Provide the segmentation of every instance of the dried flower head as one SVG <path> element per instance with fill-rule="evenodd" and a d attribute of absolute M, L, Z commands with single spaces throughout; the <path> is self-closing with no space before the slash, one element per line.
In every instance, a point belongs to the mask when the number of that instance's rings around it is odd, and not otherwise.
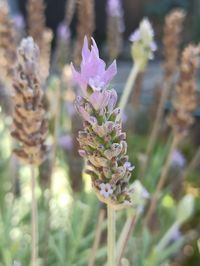
<path fill-rule="evenodd" d="M 152 27 L 148 19 L 144 18 L 141 22 L 138 29 L 134 32 L 131 35 L 129 39 L 133 44 L 132 45 L 132 56 L 134 61 L 140 66 L 141 70 L 144 69 L 149 59 L 153 59 L 153 53 L 156 51 L 157 47 L 155 42 L 154 41 L 154 32 Z"/>
<path fill-rule="evenodd" d="M 51 29 L 46 28 L 43 32 L 43 40 L 41 44 L 40 57 L 40 69 L 41 73 L 42 83 L 44 83 L 49 75 L 50 66 L 51 56 L 51 44 L 53 37 L 53 33 Z"/>
<path fill-rule="evenodd" d="M 16 60 L 16 36 L 15 36 L 13 24 L 9 16 L 9 13 L 8 8 L 6 4 L 1 4 L 0 7 L 0 65 L 1 77 L 4 81 L 6 83 L 8 82 L 10 86 L 10 84 L 12 79 L 13 71 L 13 65 L 15 64 Z"/>
<path fill-rule="evenodd" d="M 71 23 L 76 9 L 76 5 L 78 0 L 68 0 L 66 3 L 65 19 L 66 25 L 69 27 Z"/>
<path fill-rule="evenodd" d="M 81 51 L 83 44 L 84 36 L 92 37 L 93 33 L 95 29 L 95 19 L 94 4 L 94 0 L 79 0 L 78 3 L 78 18 L 77 37 L 77 41 L 75 49 L 75 63 L 78 64 L 80 63 L 81 59 Z"/>
<path fill-rule="evenodd" d="M 168 121 L 173 128 L 176 134 L 184 135 L 192 124 L 194 120 L 193 117 L 193 112 L 196 107 L 196 87 L 195 76 L 197 69 L 199 65 L 199 58 L 200 51 L 199 47 L 194 46 L 190 45 L 185 48 L 182 54 L 180 69 L 180 75 L 179 80 L 176 86 L 176 93 L 175 97 L 173 101 L 173 105 L 174 111 L 170 115 Z"/>
<path fill-rule="evenodd" d="M 108 17 L 107 22 L 107 34 L 108 50 L 110 59 L 112 59 L 116 58 L 119 54 L 121 50 L 123 41 L 122 34 L 124 30 L 123 12 L 121 2 L 121 0 L 109 0 L 107 3 L 107 13 Z"/>
<path fill-rule="evenodd" d="M 163 38 L 164 52 L 165 61 L 164 66 L 165 72 L 165 76 L 168 77 L 174 74 L 176 70 L 179 51 L 180 39 L 180 35 L 182 30 L 183 22 L 185 17 L 185 13 L 184 11 L 179 9 L 175 9 L 168 14 L 165 19 L 164 36 Z"/>
<path fill-rule="evenodd" d="M 27 9 L 28 17 L 27 15 L 28 21 L 28 29 L 29 35 L 33 37 L 34 40 L 39 47 L 40 51 L 42 49 L 43 41 L 43 34 L 45 27 L 45 13 L 44 15 L 45 9 L 44 0 L 28 0 Z"/>
<path fill-rule="evenodd" d="M 75 79 L 81 88 L 83 96 L 76 99 L 75 104 L 78 112 L 84 120 L 84 130 L 79 132 L 78 139 L 80 146 L 79 154 L 83 157 L 87 159 L 87 172 L 91 174 L 93 187 L 99 199 L 108 204 L 112 204 L 114 208 L 118 209 L 126 207 L 131 205 L 131 191 L 129 188 L 129 181 L 133 168 L 128 160 L 127 151 L 126 134 L 122 132 L 122 127 L 120 109 L 116 108 L 117 98 L 117 92 L 113 89 L 108 89 L 109 83 L 116 73 L 116 66 L 115 62 L 105 71 L 105 62 L 99 58 L 99 53 L 95 42 L 92 38 L 92 47 L 89 51 L 87 39 L 85 38 L 82 53 L 81 73 L 78 72 L 72 67 Z"/>
<path fill-rule="evenodd" d="M 107 3 L 107 12 L 110 16 L 117 17 L 122 17 L 123 15 L 122 5 L 121 0 L 108 0 Z"/>
<path fill-rule="evenodd" d="M 14 95 L 13 98 L 14 109 L 13 120 L 13 130 L 11 134 L 19 143 L 19 146 L 13 151 L 24 163 L 35 165 L 39 165 L 45 158 L 47 147 L 45 144 L 45 140 L 47 135 L 48 127 L 47 121 L 45 117 L 45 111 L 42 105 L 43 92 L 41 88 L 40 74 L 40 68 L 39 49 L 31 37 L 23 39 L 17 51 L 17 62 L 14 75 L 13 82 Z"/>

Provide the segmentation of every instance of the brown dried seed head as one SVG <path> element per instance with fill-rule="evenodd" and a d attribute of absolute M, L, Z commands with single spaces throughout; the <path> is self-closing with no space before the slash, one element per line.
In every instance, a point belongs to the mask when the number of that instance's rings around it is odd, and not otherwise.
<path fill-rule="evenodd" d="M 78 25 L 77 32 L 78 34 L 77 38 L 77 42 L 75 52 L 75 63 L 78 65 L 80 63 L 81 57 L 81 52 L 83 44 L 83 41 L 85 36 L 89 37 L 88 40 L 92 36 L 95 29 L 95 18 L 94 13 L 95 15 L 94 8 L 94 0 L 79 0 L 78 3 Z"/>
<path fill-rule="evenodd" d="M 109 16 L 108 18 L 107 27 L 107 35 L 108 49 L 110 60 L 112 60 L 118 57 L 120 53 L 122 46 L 122 33 L 120 30 L 120 24 L 119 26 L 120 20 L 122 18 Z"/>
<path fill-rule="evenodd" d="M 180 40 L 180 35 L 182 30 L 183 22 L 185 17 L 185 13 L 183 10 L 177 9 L 170 12 L 170 14 L 166 16 L 165 20 L 164 35 L 163 40 L 164 50 L 165 64 L 164 62 L 165 73 L 166 77 L 173 75 L 176 70 L 178 57 Z"/>
<path fill-rule="evenodd" d="M 41 57 L 40 57 L 42 81 L 45 81 L 49 74 L 50 65 L 51 53 L 51 44 L 53 37 L 53 33 L 51 29 L 48 29 L 46 28 L 43 33 L 43 41 L 41 45 L 42 45 L 41 50 Z"/>
<path fill-rule="evenodd" d="M 185 133 L 192 124 L 193 122 L 193 116 L 192 114 L 196 107 L 196 87 L 195 76 L 197 69 L 199 65 L 199 57 L 200 51 L 199 47 L 194 46 L 190 45 L 186 47 L 182 54 L 180 69 L 180 75 L 179 80 L 176 86 L 176 94 L 173 103 L 174 110 L 169 117 L 168 121 L 170 125 L 174 128 L 175 132 L 180 133 Z"/>
<path fill-rule="evenodd" d="M 15 64 L 16 60 L 16 37 L 14 33 L 13 23 L 12 22 L 9 16 L 9 13 L 8 8 L 6 4 L 1 4 L 0 7 L 0 65 L 1 77 L 6 83 L 7 81 L 10 83 L 12 79 L 13 71 L 13 65 Z"/>
<path fill-rule="evenodd" d="M 13 130 L 10 134 L 19 142 L 19 146 L 13 151 L 24 163 L 35 165 L 40 165 L 45 158 L 47 152 L 47 148 L 45 142 L 48 130 L 48 124 L 45 116 L 45 112 L 42 104 L 43 92 L 41 88 L 41 82 L 39 73 L 40 71 L 40 62 L 39 49 L 31 37 L 22 40 L 21 44 L 17 52 L 17 64 L 16 64 L 13 82 L 13 102 L 14 106 L 13 121 Z"/>
<path fill-rule="evenodd" d="M 75 12 L 76 6 L 76 4 L 78 0 L 68 0 L 66 3 L 65 19 L 67 25 L 70 26 L 71 23 Z"/>
<path fill-rule="evenodd" d="M 28 21 L 28 29 L 29 35 L 33 37 L 34 41 L 36 42 L 39 47 L 39 49 L 41 49 L 43 44 L 43 33 L 45 29 L 45 13 L 44 15 L 45 9 L 45 5 L 43 0 L 28 0 L 27 9 L 28 17 L 27 15 Z"/>

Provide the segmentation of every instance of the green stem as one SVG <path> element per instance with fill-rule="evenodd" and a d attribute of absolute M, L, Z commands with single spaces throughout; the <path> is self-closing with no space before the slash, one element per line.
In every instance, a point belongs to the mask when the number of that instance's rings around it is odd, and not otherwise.
<path fill-rule="evenodd" d="M 138 64 L 134 64 L 134 66 L 133 66 L 128 78 L 127 82 L 125 86 L 125 88 L 121 97 L 119 104 L 120 109 L 123 111 L 126 106 L 127 103 L 132 89 L 133 89 L 134 84 L 137 76 L 140 70 L 140 68 Z"/>
<path fill-rule="evenodd" d="M 104 220 L 105 216 L 105 214 L 106 210 L 103 208 L 101 208 L 99 214 L 98 221 L 95 232 L 95 236 L 93 244 L 90 255 L 89 260 L 88 266 L 94 266 L 95 261 L 97 252 L 99 247 L 100 242 L 102 233 L 102 224 Z"/>
<path fill-rule="evenodd" d="M 107 240 L 107 260 L 108 258 L 107 266 L 115 266 L 115 249 L 116 251 L 115 244 L 116 233 L 115 222 L 115 211 L 112 207 L 111 205 L 107 205 L 107 209 L 108 213 L 107 212 L 108 218 L 108 223 Z"/>
<path fill-rule="evenodd" d="M 32 215 L 31 219 L 32 225 L 32 251 L 31 266 L 35 266 L 37 265 L 38 249 L 38 226 L 37 221 L 38 223 L 37 203 L 35 193 L 35 177 L 34 166 L 31 166 L 31 195 L 32 199 L 31 203 L 32 209 Z"/>
<path fill-rule="evenodd" d="M 170 93 L 170 89 L 172 84 L 172 80 L 171 78 L 164 80 L 162 94 L 160 100 L 157 111 L 153 126 L 148 142 L 146 151 L 147 159 L 145 163 L 144 163 L 142 167 L 141 176 L 143 176 L 149 164 L 149 162 L 150 156 L 155 145 L 155 143 L 158 137 L 159 129 L 160 131 L 161 120 L 163 119 L 164 111 L 164 105 L 168 98 Z"/>
<path fill-rule="evenodd" d="M 130 215 L 129 216 L 127 219 L 125 224 L 123 228 L 117 244 L 117 258 L 116 265 L 119 266 L 121 265 L 121 261 L 124 255 L 126 246 L 128 245 L 128 242 L 130 238 L 135 226 L 138 219 L 138 214 L 137 212 L 134 216 Z"/>
<path fill-rule="evenodd" d="M 150 220 L 151 221 L 152 216 L 155 210 L 159 195 L 165 183 L 168 176 L 167 176 L 170 166 L 172 155 L 174 151 L 177 147 L 180 142 L 180 136 L 178 135 L 174 135 L 173 138 L 172 143 L 170 148 L 169 153 L 167 157 L 166 162 L 162 170 L 161 175 L 159 179 L 153 195 L 152 196 L 149 207 L 147 211 L 146 215 L 144 219 L 144 222 L 147 226 Z"/>
<path fill-rule="evenodd" d="M 179 223 L 177 222 L 175 222 L 169 229 L 165 234 L 156 247 L 156 251 L 159 252 L 165 251 L 164 250 L 172 237 L 174 232 L 179 228 Z"/>

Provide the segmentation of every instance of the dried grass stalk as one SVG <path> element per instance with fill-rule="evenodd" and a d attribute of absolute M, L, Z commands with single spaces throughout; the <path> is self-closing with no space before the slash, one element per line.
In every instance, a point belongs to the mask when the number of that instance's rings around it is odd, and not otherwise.
<path fill-rule="evenodd" d="M 49 75 L 50 66 L 51 56 L 51 44 L 53 37 L 53 33 L 51 29 L 48 29 L 46 28 L 43 33 L 43 40 L 41 50 L 41 56 L 40 58 L 41 68 L 40 70 L 43 83 Z"/>
<path fill-rule="evenodd" d="M 43 34 L 45 30 L 45 5 L 43 0 L 28 0 L 27 9 L 28 27 L 28 31 L 29 35 L 33 37 L 34 40 L 39 47 L 40 51 L 42 49 L 43 43 Z"/>
<path fill-rule="evenodd" d="M 180 38 L 180 34 L 182 30 L 184 18 L 185 18 L 185 13 L 183 10 L 179 9 L 175 9 L 167 15 L 165 19 L 164 36 L 163 38 L 164 52 L 165 61 L 164 66 L 165 74 L 166 78 L 170 77 L 171 76 L 175 73 L 177 66 L 178 57 L 179 53 Z"/>
<path fill-rule="evenodd" d="M 10 85 L 12 80 L 13 70 L 13 65 L 15 64 L 16 60 L 16 36 L 15 36 L 13 24 L 9 16 L 9 13 L 7 5 L 5 3 L 0 5 L 0 64 L 1 78 L 5 83 Z"/>
<path fill-rule="evenodd" d="M 148 211 L 144 220 L 147 225 L 150 221 L 155 210 L 159 195 L 164 185 L 167 178 L 173 152 L 178 146 L 180 142 L 187 133 L 189 128 L 192 124 L 194 120 L 193 117 L 193 112 L 196 107 L 196 89 L 195 76 L 197 69 L 199 65 L 199 58 L 200 48 L 190 45 L 186 47 L 182 54 L 180 69 L 180 76 L 176 86 L 176 94 L 173 103 L 174 111 L 169 115 L 168 122 L 173 129 L 173 139 L 168 156 L 165 164 L 163 168 L 156 188 L 152 197 Z"/>
<path fill-rule="evenodd" d="M 92 36 L 95 29 L 95 17 L 94 4 L 94 0 L 78 0 L 78 18 L 77 37 L 77 41 L 75 49 L 75 62 L 78 66 L 80 64 L 81 58 L 81 52 L 83 44 L 84 37 L 87 36 L 89 40 L 91 39 L 90 37 Z"/>
<path fill-rule="evenodd" d="M 13 122 L 13 130 L 11 134 L 19 143 L 19 146 L 12 151 L 24 162 L 31 165 L 40 165 L 43 160 L 45 159 L 47 151 L 47 147 L 45 144 L 45 140 L 47 135 L 48 127 L 47 119 L 45 117 L 45 111 L 42 104 L 43 92 L 41 88 L 41 83 L 39 63 L 39 49 L 31 37 L 23 39 L 17 53 L 17 62 L 14 75 L 13 84 L 14 93 L 13 98 L 14 107 Z"/>
<path fill-rule="evenodd" d="M 183 135 L 187 133 L 189 128 L 194 122 L 193 113 L 197 105 L 196 100 L 196 84 L 195 77 L 197 69 L 199 65 L 199 59 L 198 57 L 200 53 L 200 48 L 195 46 L 189 45 L 183 52 L 181 60 L 180 73 L 179 81 L 176 86 L 176 92 L 175 96 L 173 100 L 173 105 L 174 111 L 169 115 L 168 122 L 173 129 L 175 134 L 179 134 Z"/>
<path fill-rule="evenodd" d="M 169 96 L 172 85 L 175 72 L 176 71 L 178 58 L 180 41 L 180 34 L 182 30 L 182 26 L 185 15 L 184 11 L 180 10 L 181 9 L 177 9 L 172 11 L 167 17 L 166 15 L 163 41 L 165 61 L 164 66 L 165 74 L 163 84 L 162 92 L 158 106 L 154 124 L 152 130 L 147 147 L 146 153 L 147 159 L 145 163 L 142 167 L 141 175 L 143 175 L 148 167 L 149 161 L 150 156 L 155 144 L 159 131 L 162 118 L 163 120 L 164 110 L 164 105 Z"/>
<path fill-rule="evenodd" d="M 75 12 L 77 1 L 78 0 L 68 0 L 66 4 L 66 9 L 65 20 L 68 26 L 70 26 L 71 23 Z"/>
<path fill-rule="evenodd" d="M 107 39 L 108 47 L 109 59 L 112 60 L 118 57 L 120 53 L 122 46 L 123 39 L 122 37 L 122 33 L 120 30 L 120 18 L 116 16 L 108 16 L 107 33 Z"/>

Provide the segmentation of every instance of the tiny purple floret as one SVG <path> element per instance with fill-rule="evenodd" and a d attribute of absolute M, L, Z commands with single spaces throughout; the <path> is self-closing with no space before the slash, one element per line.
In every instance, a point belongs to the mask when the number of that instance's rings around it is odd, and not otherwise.
<path fill-rule="evenodd" d="M 113 194 L 113 190 L 110 184 L 108 183 L 101 183 L 100 186 L 100 194 L 106 198 L 107 198 L 111 195 Z"/>

